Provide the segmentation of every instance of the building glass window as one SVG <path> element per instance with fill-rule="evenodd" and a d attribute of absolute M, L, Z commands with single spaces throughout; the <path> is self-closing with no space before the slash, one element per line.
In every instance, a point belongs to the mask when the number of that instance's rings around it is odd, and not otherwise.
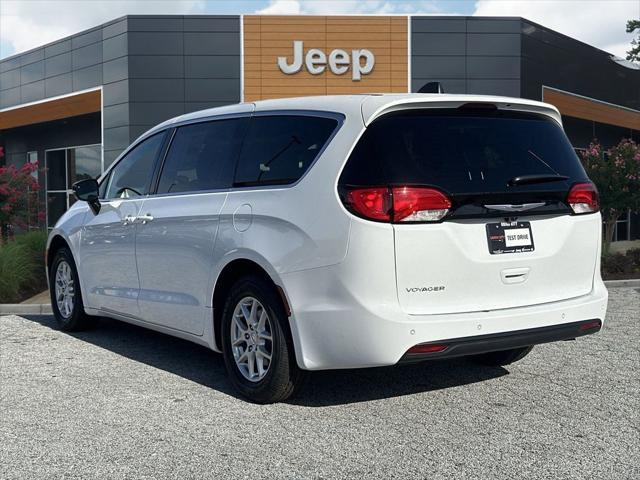
<path fill-rule="evenodd" d="M 631 240 L 631 212 L 627 210 L 627 214 L 621 216 L 616 223 L 613 237 L 613 241 L 627 241 Z"/>
<path fill-rule="evenodd" d="M 75 201 L 71 188 L 76 181 L 88 178 L 97 178 L 101 173 L 101 145 L 92 145 L 55 149 L 45 151 L 45 170 L 47 218 L 47 227 L 52 229 L 60 217 Z M 29 152 L 37 155 L 36 152 Z"/>

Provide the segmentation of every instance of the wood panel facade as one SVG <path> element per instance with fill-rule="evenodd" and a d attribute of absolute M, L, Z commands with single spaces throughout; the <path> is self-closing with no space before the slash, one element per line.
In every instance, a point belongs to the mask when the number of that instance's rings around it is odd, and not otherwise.
<path fill-rule="evenodd" d="M 640 111 L 614 105 L 596 100 L 546 87 L 543 87 L 543 101 L 554 105 L 563 115 L 636 130 L 640 130 Z"/>
<path fill-rule="evenodd" d="M 244 101 L 251 101 L 274 98 L 314 95 L 351 94 L 378 92 L 389 92 L 406 93 L 408 89 L 408 18 L 401 16 L 244 16 L 243 41 Z M 341 49 L 351 54 L 352 50 L 367 49 L 376 57 L 373 70 L 358 81 L 352 80 L 351 67 L 342 75 L 335 74 L 327 67 L 322 73 L 314 75 L 308 72 L 304 65 L 301 70 L 293 74 L 285 74 L 278 68 L 277 59 L 282 56 L 292 60 L 294 41 L 304 41 L 304 54 L 311 48 L 321 49 L 328 57 L 332 50 Z"/>

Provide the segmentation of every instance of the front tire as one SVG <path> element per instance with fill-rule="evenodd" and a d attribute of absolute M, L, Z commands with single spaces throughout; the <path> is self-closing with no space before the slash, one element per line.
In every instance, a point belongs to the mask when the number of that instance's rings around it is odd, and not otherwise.
<path fill-rule="evenodd" d="M 62 248 L 56 251 L 49 273 L 49 280 L 51 303 L 54 316 L 60 329 L 64 331 L 79 331 L 88 328 L 91 324 L 92 318 L 85 314 L 84 309 L 77 270 L 71 253 L 68 248 Z"/>
<path fill-rule="evenodd" d="M 278 294 L 273 284 L 258 276 L 251 275 L 240 279 L 231 289 L 223 310 L 222 323 L 222 345 L 225 364 L 232 384 L 242 395 L 257 403 L 273 403 L 282 401 L 290 397 L 302 383 L 303 373 L 297 366 L 288 326 L 288 319 Z"/>
<path fill-rule="evenodd" d="M 474 360 L 482 364 L 492 366 L 505 366 L 511 364 L 520 360 L 530 353 L 534 346 L 529 346 L 513 349 L 500 351 L 490 352 L 483 354 L 475 355 Z"/>

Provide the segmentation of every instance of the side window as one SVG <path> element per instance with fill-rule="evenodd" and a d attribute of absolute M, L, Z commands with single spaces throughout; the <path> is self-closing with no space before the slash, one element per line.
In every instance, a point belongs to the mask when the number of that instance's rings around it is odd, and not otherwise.
<path fill-rule="evenodd" d="M 157 194 L 210 190 L 231 187 L 233 174 L 247 119 L 237 118 L 238 119 L 218 120 L 179 127 L 176 132 L 165 160 L 158 187 Z"/>
<path fill-rule="evenodd" d="M 165 131 L 152 136 L 140 143 L 123 158 L 111 171 L 105 198 L 126 198 L 148 194 L 155 161 L 162 146 Z"/>
<path fill-rule="evenodd" d="M 234 182 L 235 186 L 271 185 L 295 183 L 306 172 L 335 129 L 338 122 L 331 118 L 296 115 L 279 115 L 275 116 L 258 116 L 252 118 L 248 132 L 244 140 Z"/>
<path fill-rule="evenodd" d="M 111 174 L 109 173 L 106 178 L 103 179 L 99 186 L 99 197 L 100 199 L 104 199 L 106 195 L 107 186 L 108 186 L 110 179 Z"/>

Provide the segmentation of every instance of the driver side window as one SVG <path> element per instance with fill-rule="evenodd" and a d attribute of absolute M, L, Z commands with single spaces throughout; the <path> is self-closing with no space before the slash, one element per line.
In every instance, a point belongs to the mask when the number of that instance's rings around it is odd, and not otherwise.
<path fill-rule="evenodd" d="M 165 132 L 161 132 L 148 138 L 132 149 L 113 169 L 110 174 L 109 185 L 106 192 L 105 198 L 109 199 L 118 198 L 127 198 L 148 195 L 155 161 L 163 143 Z"/>

